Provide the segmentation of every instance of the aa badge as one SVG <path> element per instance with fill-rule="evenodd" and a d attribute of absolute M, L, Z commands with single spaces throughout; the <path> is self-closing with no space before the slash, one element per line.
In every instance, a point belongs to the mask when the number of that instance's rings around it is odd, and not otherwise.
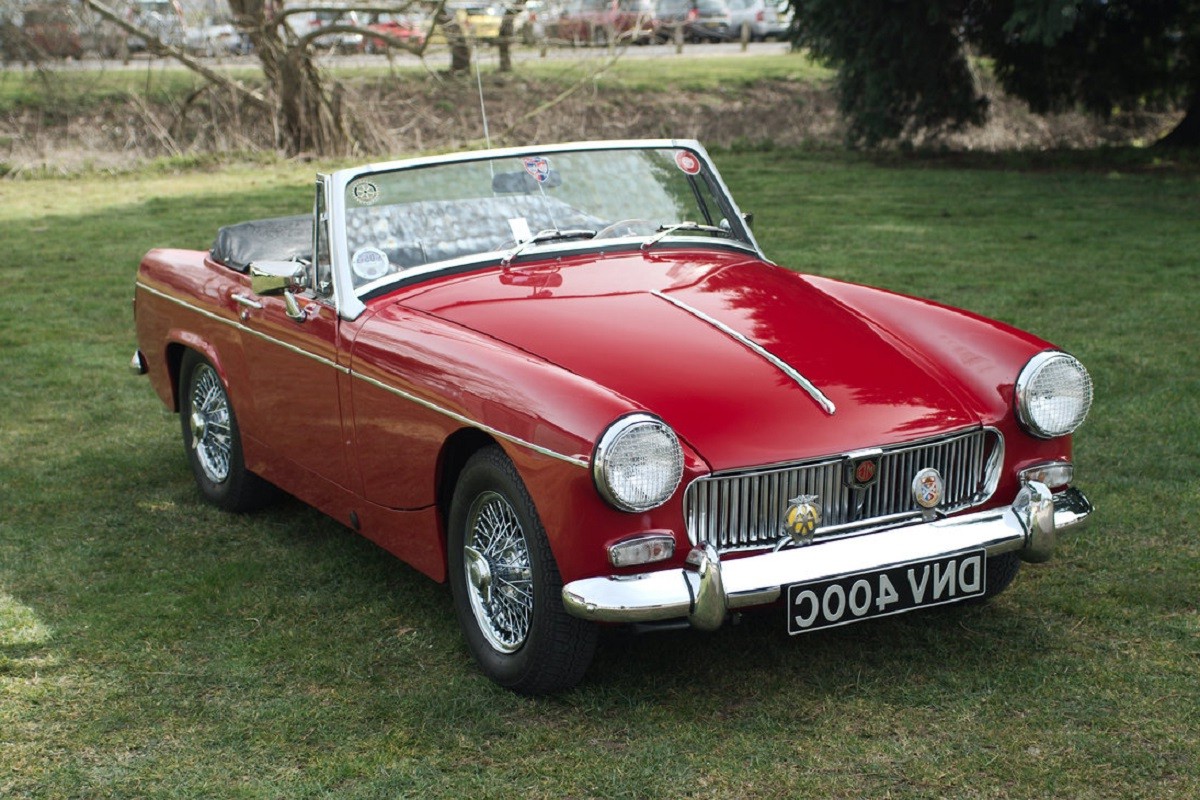
<path fill-rule="evenodd" d="M 800 495 L 790 500 L 785 516 L 785 531 L 796 544 L 810 544 L 821 521 L 821 510 L 815 495 Z"/>

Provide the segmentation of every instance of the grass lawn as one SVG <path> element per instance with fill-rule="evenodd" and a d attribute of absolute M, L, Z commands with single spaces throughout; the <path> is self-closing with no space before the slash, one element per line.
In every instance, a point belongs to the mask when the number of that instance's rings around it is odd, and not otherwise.
<path fill-rule="evenodd" d="M 1200 797 L 1200 483 L 1195 476 L 1200 454 L 1200 181 L 1194 169 L 1107 170 L 1102 157 L 1056 169 L 1029 162 L 1021 169 L 914 159 L 877 162 L 827 152 L 720 153 L 718 161 L 770 257 L 794 267 L 946 301 L 1026 327 L 1077 354 L 1092 371 L 1098 401 L 1076 441 L 1077 479 L 1098 507 L 1093 523 L 1048 564 L 1026 566 L 1012 588 L 990 605 L 936 609 L 790 639 L 774 613 L 706 634 L 608 635 L 584 684 L 559 698 L 528 701 L 496 687 L 477 673 L 457 632 L 449 593 L 332 521 L 291 501 L 253 516 L 229 516 L 201 504 L 182 455 L 177 420 L 164 417 L 148 384 L 125 370 L 134 345 L 130 304 L 136 261 L 152 245 L 206 247 L 219 223 L 308 210 L 311 165 L 261 165 L 214 172 L 0 181 L 0 589 L 0 798 L 747 797 Z"/>
<path fill-rule="evenodd" d="M 573 57 L 517 61 L 510 76 L 497 73 L 498 57 L 494 49 L 480 50 L 478 56 L 481 73 L 488 80 L 529 80 L 571 84 L 594 75 L 607 64 L 595 82 L 640 91 L 712 90 L 733 91 L 752 83 L 771 81 L 818 83 L 832 80 L 833 71 L 817 65 L 804 54 L 747 54 L 705 58 L 705 47 L 688 45 L 685 57 L 650 57 L 651 49 L 633 47 L 620 51 L 616 60 L 606 48 L 588 48 L 570 51 Z M 207 84 L 201 76 L 166 58 L 136 62 L 128 69 L 0 70 L 0 113 L 23 108 L 40 109 L 48 114 L 86 111 L 104 103 L 134 95 L 153 103 L 184 104 L 188 95 Z M 413 59 L 397 60 L 394 65 L 347 66 L 336 58 L 321 61 L 331 75 L 351 83 L 400 80 L 423 86 L 430 81 L 430 70 Z M 264 81 L 256 61 L 246 61 L 231 65 L 215 64 L 215 68 L 233 79 L 255 87 Z"/>

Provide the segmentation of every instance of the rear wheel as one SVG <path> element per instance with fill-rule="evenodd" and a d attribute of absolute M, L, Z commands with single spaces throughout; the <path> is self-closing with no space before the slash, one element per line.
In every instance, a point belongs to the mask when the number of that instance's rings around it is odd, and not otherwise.
<path fill-rule="evenodd" d="M 449 578 L 457 616 L 471 653 L 490 680 L 523 694 L 538 695 L 567 689 L 579 683 L 592 659 L 597 639 L 597 627 L 567 614 L 561 599 L 562 583 L 549 543 L 534 506 L 513 464 L 497 446 L 490 446 L 474 454 L 463 469 L 451 502 L 448 536 Z"/>
<path fill-rule="evenodd" d="M 256 509 L 274 496 L 274 487 L 245 468 L 237 421 L 224 384 L 212 364 L 194 351 L 188 351 L 182 360 L 179 403 L 183 443 L 197 485 L 206 500 L 224 510 L 236 512 Z"/>

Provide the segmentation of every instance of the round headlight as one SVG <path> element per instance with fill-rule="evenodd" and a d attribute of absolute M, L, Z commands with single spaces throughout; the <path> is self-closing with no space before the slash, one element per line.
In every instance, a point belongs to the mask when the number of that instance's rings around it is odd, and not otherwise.
<path fill-rule="evenodd" d="M 1093 398 L 1092 382 L 1088 373 L 1079 361 L 1065 352 L 1048 351 L 1036 355 L 1022 370 L 1016 382 L 1015 395 L 1016 413 L 1021 424 L 1033 435 L 1046 439 L 1070 434 L 1082 423 L 1088 412 Z"/>
<path fill-rule="evenodd" d="M 609 426 L 597 444 L 593 460 L 593 477 L 598 490 L 608 503 L 621 510 L 635 512 L 650 510 L 665 502 L 673 495 L 681 480 L 683 469 L 682 449 L 673 430 L 659 418 L 646 414 L 634 414 L 619 419 Z"/>

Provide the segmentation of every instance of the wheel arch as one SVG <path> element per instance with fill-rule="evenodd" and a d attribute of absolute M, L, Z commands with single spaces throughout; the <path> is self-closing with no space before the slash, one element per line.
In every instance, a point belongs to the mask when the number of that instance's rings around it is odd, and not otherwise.
<path fill-rule="evenodd" d="M 180 411 L 179 394 L 183 379 L 182 370 L 182 362 L 189 351 L 194 352 L 213 366 L 228 392 L 230 383 L 225 365 L 215 349 L 207 342 L 191 335 L 180 335 L 169 338 L 164 353 L 165 365 L 170 388 L 171 402 L 171 409 L 175 414 Z"/>
<path fill-rule="evenodd" d="M 179 342 L 171 342 L 167 344 L 165 355 L 165 363 L 171 392 L 170 393 L 172 400 L 171 410 L 177 414 L 180 410 L 179 396 L 182 377 L 181 373 L 183 357 L 190 348 Z"/>
<path fill-rule="evenodd" d="M 447 542 L 449 513 L 452 498 L 460 475 L 467 462 L 478 451 L 493 444 L 499 445 L 496 439 L 478 428 L 464 427 L 455 431 L 444 441 L 437 461 L 435 491 L 435 500 L 438 512 L 439 528 L 438 533 L 444 548 Z"/>

